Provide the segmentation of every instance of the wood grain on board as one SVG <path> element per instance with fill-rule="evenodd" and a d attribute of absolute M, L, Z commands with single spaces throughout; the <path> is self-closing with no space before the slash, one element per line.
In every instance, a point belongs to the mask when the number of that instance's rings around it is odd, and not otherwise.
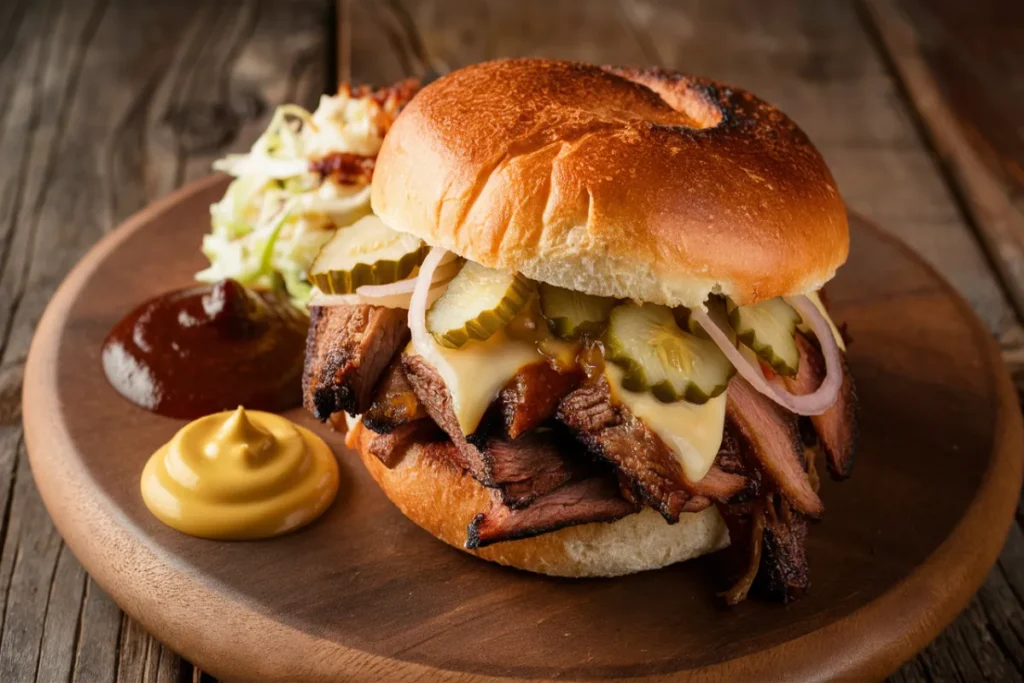
<path fill-rule="evenodd" d="M 205 175 L 213 157 L 250 146 L 277 102 L 314 104 L 316 95 L 335 79 L 335 33 L 349 40 L 348 70 L 354 79 L 384 83 L 411 72 L 439 70 L 497 55 L 537 54 L 615 63 L 659 63 L 734 81 L 763 95 L 788 111 L 820 145 L 850 205 L 901 236 L 951 280 L 1004 345 L 1004 356 L 1014 369 L 1024 369 L 1024 335 L 1000 284 L 1018 304 L 1021 202 L 1020 68 L 1019 3 L 978 0 L 969 3 L 892 0 L 665 2 L 630 0 L 471 2 L 419 0 L 355 1 L 343 25 L 332 0 L 135 2 L 131 0 L 11 0 L 0 4 L 0 245 L 0 511 L 0 680 L 131 680 L 157 663 L 164 681 L 175 660 L 129 622 L 86 576 L 54 532 L 38 500 L 23 454 L 19 400 L 24 358 L 37 318 L 65 272 L 97 238 L 131 213 L 189 179 Z M 896 677 L 904 681 L 994 678 L 1023 671 L 1024 536 L 1014 527 L 999 564 L 960 620 Z"/>

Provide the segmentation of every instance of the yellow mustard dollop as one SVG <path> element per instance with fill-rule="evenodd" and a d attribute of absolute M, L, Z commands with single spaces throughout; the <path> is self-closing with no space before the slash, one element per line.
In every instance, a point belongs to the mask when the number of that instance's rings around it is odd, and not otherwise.
<path fill-rule="evenodd" d="M 147 507 L 162 522 L 184 533 L 205 538 L 242 540 L 271 537 L 299 528 L 317 518 L 332 502 L 338 490 L 339 472 L 337 463 L 328 445 L 312 432 L 278 415 L 260 411 L 246 411 L 240 406 L 237 410 L 218 413 L 199 418 L 184 427 L 151 457 L 143 470 L 141 492 Z"/>

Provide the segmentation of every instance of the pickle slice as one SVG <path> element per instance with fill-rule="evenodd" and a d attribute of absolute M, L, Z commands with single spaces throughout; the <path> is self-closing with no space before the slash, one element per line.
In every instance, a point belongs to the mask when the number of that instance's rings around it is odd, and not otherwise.
<path fill-rule="evenodd" d="M 541 282 L 540 289 L 541 309 L 554 334 L 565 340 L 575 340 L 584 335 L 599 335 L 606 326 L 609 314 L 617 303 L 615 299 L 590 295 L 547 284 Z"/>
<path fill-rule="evenodd" d="M 540 310 L 539 297 L 535 294 L 531 294 L 528 302 L 504 328 L 505 333 L 510 339 L 520 341 L 537 344 L 546 339 L 552 338 L 547 323 Z"/>
<path fill-rule="evenodd" d="M 739 341 L 749 347 L 777 373 L 788 376 L 796 376 L 799 366 L 799 352 L 794 339 L 797 324 L 801 322 L 801 316 L 780 297 L 771 299 L 747 306 L 736 306 L 730 302 L 729 320 L 736 331 Z"/>
<path fill-rule="evenodd" d="M 683 400 L 700 404 L 722 393 L 735 369 L 714 342 L 683 331 L 677 324 L 672 311 L 667 307 L 650 304 L 628 304 L 615 307 L 611 312 L 605 338 L 606 357 L 627 371 L 622 382 L 625 389 L 638 392 L 648 391 L 661 401 L 667 403 Z"/>
<path fill-rule="evenodd" d="M 424 259 L 429 250 L 428 246 L 417 237 L 390 229 L 375 216 L 366 216 L 350 226 L 338 229 L 334 236 L 323 246 L 311 265 L 309 273 L 310 280 L 324 293 L 347 294 L 364 285 L 382 285 L 406 279 Z"/>
<path fill-rule="evenodd" d="M 510 322 L 526 305 L 534 294 L 534 285 L 521 274 L 487 268 L 469 260 L 450 283 L 446 291 L 428 310 L 426 317 L 427 328 L 440 345 L 453 349 L 461 347 L 471 339 L 482 341 L 487 339 Z"/>

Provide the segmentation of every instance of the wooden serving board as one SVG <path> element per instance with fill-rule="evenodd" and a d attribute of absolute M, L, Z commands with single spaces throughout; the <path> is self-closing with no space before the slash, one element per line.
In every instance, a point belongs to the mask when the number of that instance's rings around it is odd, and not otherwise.
<path fill-rule="evenodd" d="M 32 469 L 47 507 L 74 554 L 129 614 L 182 655 L 224 678 L 292 681 L 495 680 L 811 680 L 882 677 L 927 643 L 966 603 L 997 556 L 1014 511 L 1022 477 L 1022 431 L 1017 399 L 991 339 L 960 296 L 906 247 L 854 216 L 851 258 L 828 290 L 835 318 L 848 323 L 852 338 L 850 360 L 860 396 L 860 455 L 851 481 L 823 484 L 826 518 L 812 528 L 808 546 L 813 585 L 807 597 L 786 607 L 752 600 L 728 610 L 715 598 L 719 561 L 714 557 L 620 579 L 556 580 L 489 565 L 441 544 L 406 520 L 379 491 L 341 439 L 296 410 L 289 416 L 327 436 L 342 464 L 343 485 L 337 501 L 319 522 L 293 535 L 262 542 L 214 542 L 187 537 L 159 524 L 145 509 L 137 486 L 144 461 L 182 425 L 126 403 L 106 382 L 100 364 L 100 345 L 109 328 L 139 301 L 187 283 L 204 263 L 197 246 L 208 225 L 208 207 L 224 190 L 226 179 L 214 177 L 195 184 L 138 214 L 99 243 L 66 279 L 39 324 L 26 369 L 23 414 Z"/>

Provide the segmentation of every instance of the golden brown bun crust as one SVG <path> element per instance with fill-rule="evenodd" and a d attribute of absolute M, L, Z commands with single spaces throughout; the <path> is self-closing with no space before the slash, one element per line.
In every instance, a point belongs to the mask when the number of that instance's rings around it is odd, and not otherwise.
<path fill-rule="evenodd" d="M 595 523 L 566 528 L 529 539 L 500 543 L 473 551 L 465 550 L 467 527 L 475 515 L 490 506 L 490 491 L 470 477 L 433 458 L 423 455 L 424 446 L 413 444 L 393 469 L 387 469 L 367 448 L 374 434 L 357 422 L 348 434 L 345 442 L 357 452 L 371 475 L 387 496 L 409 519 L 434 536 L 454 547 L 487 560 L 533 572 L 566 577 L 614 576 L 657 568 L 712 552 L 728 545 L 728 532 L 717 510 L 710 508 L 700 513 L 684 513 L 678 524 L 670 525 L 649 508 L 612 523 Z"/>
<path fill-rule="evenodd" d="M 537 59 L 492 61 L 460 69 L 425 87 L 402 112 L 386 138 L 375 166 L 372 193 L 372 209 L 389 225 L 485 265 L 519 271 L 532 278 L 586 292 L 671 305 L 696 305 L 712 292 L 728 294 L 740 303 L 819 289 L 848 257 L 848 228 L 844 205 L 826 164 L 804 134 L 786 115 L 748 93 L 712 81 L 656 69 L 625 69 Z"/>

